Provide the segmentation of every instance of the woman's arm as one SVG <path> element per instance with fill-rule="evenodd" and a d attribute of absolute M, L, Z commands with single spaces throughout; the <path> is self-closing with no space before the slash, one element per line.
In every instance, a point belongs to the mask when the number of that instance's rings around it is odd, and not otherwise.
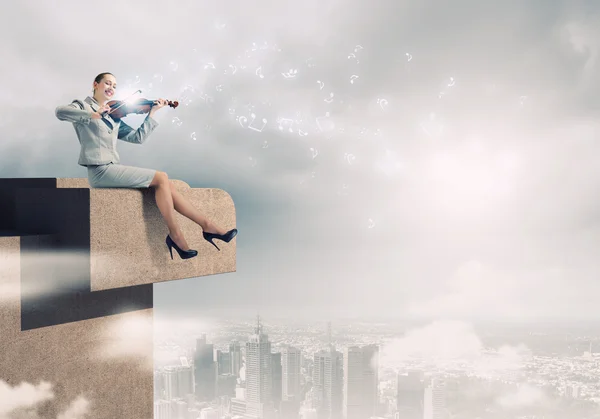
<path fill-rule="evenodd" d="M 62 121 L 67 121 L 71 122 L 76 123 L 88 124 L 91 120 L 93 116 L 93 113 L 84 109 L 83 105 L 79 100 L 74 100 L 71 104 L 63 106 L 59 106 L 55 109 L 55 113 L 57 118 Z"/>
<path fill-rule="evenodd" d="M 117 139 L 124 141 L 137 144 L 142 144 L 148 137 L 152 132 L 158 125 L 158 122 L 150 116 L 154 113 L 151 112 L 137 130 L 135 130 L 124 122 L 122 120 L 120 123 L 118 135 Z"/>

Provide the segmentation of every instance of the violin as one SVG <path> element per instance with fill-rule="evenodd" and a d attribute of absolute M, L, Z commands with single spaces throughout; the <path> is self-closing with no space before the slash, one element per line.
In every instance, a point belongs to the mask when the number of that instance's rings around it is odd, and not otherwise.
<path fill-rule="evenodd" d="M 142 98 L 132 101 L 112 100 L 106 103 L 112 110 L 103 112 L 102 116 L 109 114 L 113 119 L 118 120 L 130 114 L 142 114 L 149 113 L 153 105 L 157 104 L 158 102 L 154 100 L 150 100 Z M 167 105 L 175 109 L 179 104 L 178 101 L 167 101 Z"/>

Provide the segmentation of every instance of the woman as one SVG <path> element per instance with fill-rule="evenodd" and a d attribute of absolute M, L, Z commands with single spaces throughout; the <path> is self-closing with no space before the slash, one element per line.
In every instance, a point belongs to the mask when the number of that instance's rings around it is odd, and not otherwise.
<path fill-rule="evenodd" d="M 127 141 L 131 143 L 142 144 L 159 124 L 152 116 L 168 102 L 159 98 L 139 128 L 135 130 L 121 120 L 115 120 L 108 114 L 102 114 L 111 109 L 106 103 L 114 96 L 117 86 L 116 79 L 113 74 L 105 72 L 98 75 L 93 82 L 93 97 L 87 97 L 84 101 L 74 100 L 71 104 L 57 107 L 55 112 L 58 120 L 72 122 L 78 137 L 81 147 L 78 164 L 87 168 L 89 183 L 92 188 L 154 188 L 156 203 L 170 231 L 165 241 L 173 259 L 173 246 L 183 260 L 197 256 L 197 250 L 190 249 L 176 220 L 175 210 L 195 222 L 203 229 L 203 237 L 219 250 L 213 240 L 218 239 L 229 243 L 237 234 L 237 229 L 226 231 L 209 220 L 189 203 L 177 190 L 166 173 L 152 169 L 121 165 L 119 155 L 116 150 L 117 140 Z"/>

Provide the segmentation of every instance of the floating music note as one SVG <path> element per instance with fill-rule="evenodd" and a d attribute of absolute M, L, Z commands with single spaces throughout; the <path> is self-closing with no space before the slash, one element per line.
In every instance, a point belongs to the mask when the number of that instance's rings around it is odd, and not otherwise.
<path fill-rule="evenodd" d="M 250 122 L 248 126 L 248 128 L 255 131 L 260 132 L 264 129 L 267 124 L 267 119 L 265 118 L 261 119 L 263 124 L 261 128 L 257 128 L 252 126 L 252 124 L 255 120 L 256 119 L 256 115 L 255 114 L 251 114 L 251 116 L 252 120 Z"/>
<path fill-rule="evenodd" d="M 295 122 L 293 119 L 285 118 L 279 118 L 277 121 L 279 130 L 282 131 L 285 129 L 285 126 L 289 125 L 289 132 L 294 132 L 293 126 Z"/>
<path fill-rule="evenodd" d="M 242 128 L 246 128 L 246 126 L 244 124 L 248 122 L 248 119 L 244 116 L 238 116 L 240 117 L 236 117 L 236 122 L 237 120 L 242 127 Z"/>
<path fill-rule="evenodd" d="M 297 74 L 298 70 L 296 69 L 290 69 L 289 71 L 285 73 L 281 73 L 286 79 L 291 78 L 295 78 Z"/>
<path fill-rule="evenodd" d="M 385 110 L 388 104 L 388 101 L 385 99 L 378 99 L 377 102 L 380 106 L 382 110 Z"/>
<path fill-rule="evenodd" d="M 349 165 L 353 164 L 356 158 L 353 154 L 349 153 L 345 153 L 344 155 L 344 159 L 346 160 Z"/>

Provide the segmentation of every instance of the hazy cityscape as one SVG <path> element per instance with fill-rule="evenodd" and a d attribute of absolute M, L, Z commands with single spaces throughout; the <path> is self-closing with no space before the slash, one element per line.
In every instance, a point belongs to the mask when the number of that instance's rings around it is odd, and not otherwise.
<path fill-rule="evenodd" d="M 594 347 L 600 336 L 594 334 L 594 325 L 491 323 L 475 325 L 457 321 L 439 321 L 421 324 L 393 321 L 325 321 L 311 323 L 249 316 L 245 319 L 220 321 L 194 335 L 187 333 L 165 337 L 157 334 L 155 344 L 155 419 L 363 419 L 376 418 L 399 419 L 473 419 L 600 418 L 599 356 L 594 353 Z"/>

